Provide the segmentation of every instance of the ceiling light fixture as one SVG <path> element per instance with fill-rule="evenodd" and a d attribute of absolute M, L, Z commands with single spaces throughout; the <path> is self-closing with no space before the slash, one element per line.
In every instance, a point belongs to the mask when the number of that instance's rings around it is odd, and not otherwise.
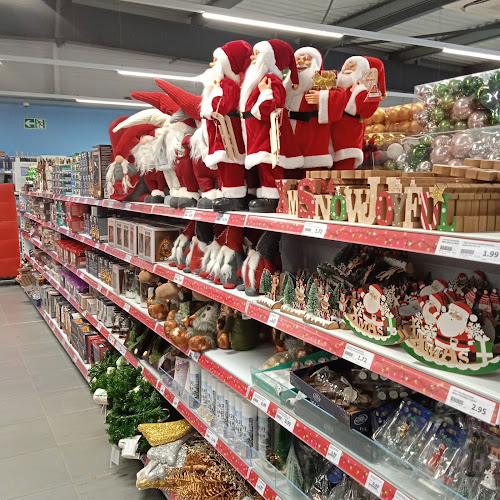
<path fill-rule="evenodd" d="M 89 104 L 109 105 L 114 106 L 140 107 L 144 108 L 145 107 L 152 107 L 151 105 L 144 103 L 132 101 L 133 102 L 119 101 L 98 100 L 90 99 L 85 99 L 75 98 L 75 101 L 80 103 Z"/>
<path fill-rule="evenodd" d="M 161 74 L 142 72 L 131 71 L 121 70 L 117 70 L 118 74 L 126 76 L 140 77 L 153 78 L 151 79 L 157 78 L 174 80 L 195 81 L 197 77 L 193 75 L 194 76 L 171 75 L 165 74 Z"/>
<path fill-rule="evenodd" d="M 249 25 L 260 28 L 264 28 L 295 33 L 332 38 L 341 38 L 345 35 L 341 33 L 330 31 L 313 29 L 264 21 L 223 15 L 205 12 L 201 15 L 207 19 L 222 21 L 236 24 Z"/>
<path fill-rule="evenodd" d="M 441 52 L 454 55 L 458 55 L 477 58 L 485 59 L 489 60 L 500 61 L 500 55 L 496 55 L 477 51 L 462 50 L 447 48 L 443 48 Z"/>

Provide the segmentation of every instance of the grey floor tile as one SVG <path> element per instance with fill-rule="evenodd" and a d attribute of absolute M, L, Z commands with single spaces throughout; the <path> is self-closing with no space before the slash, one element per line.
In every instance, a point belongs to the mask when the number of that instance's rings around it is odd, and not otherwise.
<path fill-rule="evenodd" d="M 0 362 L 7 361 L 17 360 L 21 362 L 20 356 L 21 356 L 19 351 L 17 345 L 9 345 L 3 346 L 0 350 Z M 0 333 L 0 338 L 3 344 L 4 339 L 4 335 Z"/>
<path fill-rule="evenodd" d="M 45 331 L 46 325 L 43 319 L 35 322 L 16 324 L 18 325 L 6 325 L 10 329 L 9 336 L 13 336 L 17 345 L 21 345 L 51 341 L 58 341 L 49 330 L 49 332 Z"/>
<path fill-rule="evenodd" d="M 55 354 L 27 359 L 24 362 L 29 374 L 35 376 L 41 373 L 54 372 L 58 372 L 62 370 L 66 370 L 72 368 L 73 364 L 70 357 L 69 357 L 66 352 L 63 354 Z"/>
<path fill-rule="evenodd" d="M 67 353 L 59 342 L 53 342 L 48 339 L 42 339 L 45 341 L 35 344 L 25 344 L 18 347 L 19 352 L 24 360 L 57 354 L 61 354 L 67 356 Z"/>
<path fill-rule="evenodd" d="M 37 398 L 37 395 L 30 378 L 26 377 L 26 378 L 0 380 L 0 401 L 6 401 L 22 397 L 27 398 Z"/>
<path fill-rule="evenodd" d="M 160 500 L 165 498 L 159 490 L 138 490 L 135 485 L 135 473 L 132 471 L 138 471 L 143 465 L 137 461 L 136 468 L 118 472 L 114 474 L 91 480 L 76 483 L 75 487 L 79 495 L 81 500 L 95 500 L 99 499 L 114 500 L 122 500 L 126 498 L 128 500 Z"/>
<path fill-rule="evenodd" d="M 16 312 L 8 313 L 10 312 L 5 312 L 5 316 L 8 324 L 21 324 L 28 323 L 40 320 L 41 316 L 36 310 L 29 312 L 22 313 Z"/>
<path fill-rule="evenodd" d="M 86 387 L 78 387 L 40 395 L 40 400 L 46 415 L 49 417 L 54 417 L 88 409 L 101 408 L 94 403 L 87 385 Z"/>
<path fill-rule="evenodd" d="M 44 394 L 77 387 L 88 387 L 87 383 L 77 368 L 73 366 L 68 369 L 50 372 L 42 372 L 33 377 L 33 384 L 40 396 Z"/>
<path fill-rule="evenodd" d="M 60 446 L 62 455 L 72 479 L 75 482 L 101 477 L 116 473 L 125 470 L 130 470 L 130 474 L 134 476 L 134 472 L 130 469 L 135 467 L 135 461 L 122 459 L 120 466 L 110 467 L 110 458 L 111 446 L 106 437 L 99 437 Z M 92 457 L 91 461 L 88 457 Z"/>
<path fill-rule="evenodd" d="M 96 408 L 53 417 L 48 417 L 48 421 L 56 440 L 57 444 L 61 445 L 74 442 L 79 443 L 83 440 L 106 435 L 102 416 L 99 409 Z"/>
<path fill-rule="evenodd" d="M 45 417 L 44 418 L 0 427 L 0 443 L 3 443 L 0 447 L 0 459 L 24 454 L 56 447 L 56 443 L 51 429 Z"/>
<path fill-rule="evenodd" d="M 8 404 L 2 404 L 2 409 L 0 412 L 0 426 L 3 426 L 38 419 L 45 417 L 44 409 L 37 397 L 32 397 L 28 398 L 24 397 L 9 399 Z"/>
<path fill-rule="evenodd" d="M 7 361 L 0 361 L 0 380 L 18 378 L 24 378 L 28 376 L 28 373 L 22 359 L 15 359 Z"/>
<path fill-rule="evenodd" d="M 73 485 L 67 485 L 43 491 L 20 497 L 14 497 L 22 500 L 79 500 L 78 495 Z"/>
<path fill-rule="evenodd" d="M 0 469 L 2 476 L 10 479 L 2 481 L 1 498 L 7 500 L 49 489 L 71 484 L 71 479 L 68 473 L 60 452 L 58 448 L 44 450 L 8 458 L 0 460 Z"/>

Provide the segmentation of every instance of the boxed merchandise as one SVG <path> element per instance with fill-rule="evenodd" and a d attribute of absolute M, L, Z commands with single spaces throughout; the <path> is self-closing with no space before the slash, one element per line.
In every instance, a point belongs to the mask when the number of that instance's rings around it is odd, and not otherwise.
<path fill-rule="evenodd" d="M 123 285 L 124 281 L 124 273 L 128 266 L 123 265 L 119 263 L 112 263 L 112 283 L 113 291 L 117 294 L 121 294 L 125 292 Z"/>
<path fill-rule="evenodd" d="M 106 169 L 111 162 L 112 150 L 111 145 L 97 145 L 92 148 L 90 166 L 89 164 L 90 184 L 89 195 L 95 198 L 102 199 L 105 195 L 104 191 L 106 183 Z"/>
<path fill-rule="evenodd" d="M 115 246 L 116 244 L 116 223 L 117 219 L 114 217 L 109 217 L 107 220 L 108 230 L 107 228 L 108 238 L 108 242 L 110 246 Z"/>
<path fill-rule="evenodd" d="M 104 355 L 108 350 L 113 349 L 113 347 L 107 342 L 106 341 L 97 343 L 95 340 L 93 343 L 92 341 L 92 363 L 96 363 L 101 361 Z"/>
<path fill-rule="evenodd" d="M 119 219 L 116 219 L 115 226 L 115 242 L 114 246 L 119 249 L 123 249 L 123 220 Z"/>
<path fill-rule="evenodd" d="M 171 251 L 174 243 L 180 232 L 179 228 L 160 226 L 140 225 L 138 228 L 138 257 L 150 262 L 166 261 L 171 255 Z"/>
<path fill-rule="evenodd" d="M 83 352 L 83 356 L 81 356 L 85 363 L 93 364 L 92 359 L 92 352 L 93 342 L 101 343 L 106 342 L 105 338 L 99 334 L 94 334 L 86 336 L 85 341 L 85 348 Z"/>
<path fill-rule="evenodd" d="M 66 209 L 66 213 L 68 217 L 83 217 L 86 212 L 87 214 L 89 210 L 89 206 L 87 205 L 71 202 L 65 202 Z"/>
<path fill-rule="evenodd" d="M 83 217 L 71 217 L 67 216 L 66 218 L 66 222 L 67 226 L 70 230 L 71 231 L 75 233 L 79 233 L 84 232 L 84 221 Z"/>
<path fill-rule="evenodd" d="M 139 225 L 138 223 L 133 222 L 129 222 L 129 237 L 127 247 L 127 251 L 132 255 L 136 257 L 138 253 L 137 248 L 137 233 Z"/>

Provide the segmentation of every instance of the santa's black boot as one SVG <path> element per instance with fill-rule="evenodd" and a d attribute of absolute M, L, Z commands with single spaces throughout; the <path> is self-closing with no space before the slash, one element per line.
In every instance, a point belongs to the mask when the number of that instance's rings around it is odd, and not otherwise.
<path fill-rule="evenodd" d="M 176 208 L 182 209 L 183 208 L 197 207 L 197 202 L 194 198 L 190 198 L 186 197 L 187 198 L 181 197 L 183 198 L 177 198 L 176 201 Z"/>
<path fill-rule="evenodd" d="M 259 198 L 252 200 L 249 204 L 249 212 L 271 213 L 275 212 L 278 205 L 278 199 L 270 198 Z"/>
<path fill-rule="evenodd" d="M 199 199 L 197 203 L 197 208 L 204 209 L 212 209 L 213 207 L 213 201 L 215 201 L 209 198 L 203 197 Z"/>
<path fill-rule="evenodd" d="M 225 197 L 214 200 L 213 205 L 213 210 L 218 212 L 239 211 L 245 211 L 248 209 L 248 205 L 246 197 L 240 198 L 228 198 Z"/>

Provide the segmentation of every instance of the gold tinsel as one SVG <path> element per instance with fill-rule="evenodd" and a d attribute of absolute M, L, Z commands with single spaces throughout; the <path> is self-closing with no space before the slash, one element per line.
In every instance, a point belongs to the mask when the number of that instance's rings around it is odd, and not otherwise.
<path fill-rule="evenodd" d="M 138 427 L 139 431 L 143 434 L 151 446 L 157 446 L 169 443 L 180 439 L 188 434 L 193 429 L 190 423 L 183 419 L 178 421 L 161 423 L 156 423 L 140 424 Z"/>

